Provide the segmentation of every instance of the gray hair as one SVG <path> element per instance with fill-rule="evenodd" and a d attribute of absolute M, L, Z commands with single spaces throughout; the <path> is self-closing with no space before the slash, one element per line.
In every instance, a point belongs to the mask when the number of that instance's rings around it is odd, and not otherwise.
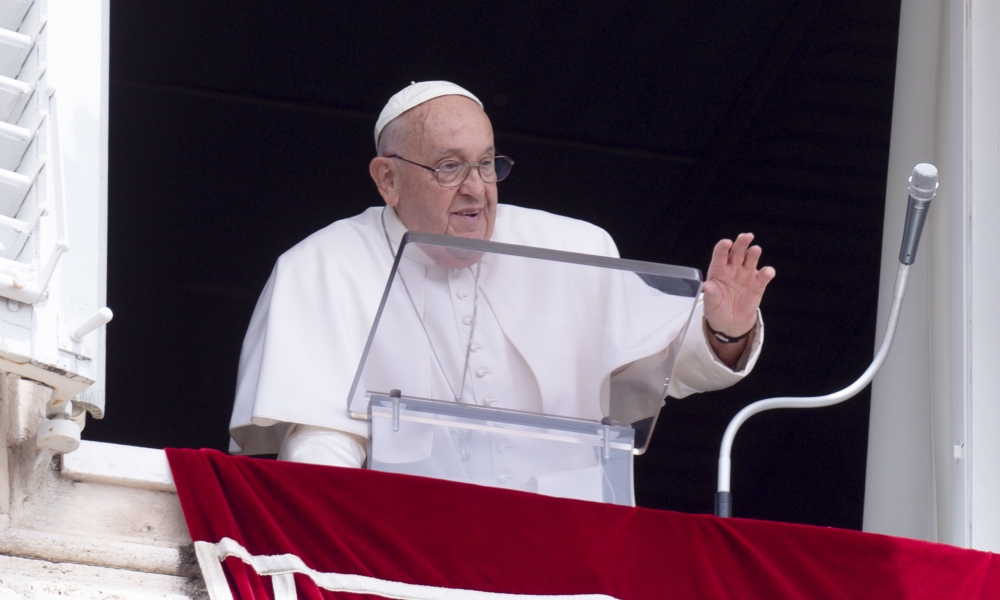
<path fill-rule="evenodd" d="M 377 156 L 387 156 L 398 153 L 404 144 L 408 128 L 406 115 L 401 115 L 385 125 L 380 134 L 376 148 L 377 152 Z"/>

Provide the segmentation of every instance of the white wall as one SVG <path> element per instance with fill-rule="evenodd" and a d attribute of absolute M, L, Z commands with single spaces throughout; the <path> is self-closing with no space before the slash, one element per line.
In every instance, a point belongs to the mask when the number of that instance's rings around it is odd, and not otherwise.
<path fill-rule="evenodd" d="M 968 217 L 971 227 L 969 250 L 970 331 L 969 372 L 969 456 L 971 476 L 969 517 L 972 547 L 1000 552 L 1000 308 L 1000 159 L 1000 3 L 995 0 L 973 0 L 969 9 L 970 36 L 968 63 L 969 97 L 967 101 L 969 171 L 967 195 L 969 204 Z"/>
<path fill-rule="evenodd" d="M 884 327 L 895 271 L 904 212 L 906 178 L 914 163 L 933 162 L 940 168 L 941 186 L 933 204 L 905 303 L 894 351 L 873 385 L 864 524 L 864 530 L 1000 551 L 1000 320 L 994 307 L 1000 297 L 1000 57 L 1000 4 L 992 0 L 905 0 L 902 5 L 880 288 L 879 331 Z"/>
<path fill-rule="evenodd" d="M 873 382 L 866 480 L 864 530 L 923 539 L 935 539 L 934 517 L 935 513 L 934 480 L 931 456 L 931 420 L 929 314 L 930 266 L 933 243 L 928 232 L 923 236 L 911 274 L 893 347 L 882 369 Z M 885 214 L 876 348 L 884 331 L 891 302 L 906 209 L 907 180 L 914 165 L 923 162 L 934 163 L 936 103 L 940 0 L 903 0 L 901 11 Z M 933 222 L 941 218 L 939 201 L 932 202 L 928 219 Z"/>

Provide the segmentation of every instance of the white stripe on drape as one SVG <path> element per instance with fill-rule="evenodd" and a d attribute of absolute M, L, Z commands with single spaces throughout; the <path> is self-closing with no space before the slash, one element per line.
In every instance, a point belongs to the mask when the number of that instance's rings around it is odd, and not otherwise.
<path fill-rule="evenodd" d="M 229 585 L 222 567 L 221 560 L 217 546 L 208 542 L 195 541 L 194 545 L 197 559 L 211 600 L 234 600 Z"/>
<path fill-rule="evenodd" d="M 293 573 L 286 573 L 282 574 L 277 574 L 272 576 L 272 583 L 275 600 L 296 600 L 296 588 Z"/>
<path fill-rule="evenodd" d="M 308 567 L 298 556 L 291 554 L 254 556 L 237 542 L 229 538 L 223 538 L 216 544 L 205 542 L 195 542 L 196 554 L 204 576 L 211 600 L 232 600 L 232 595 L 220 563 L 229 557 L 237 557 L 256 571 L 260 576 L 271 576 L 276 600 L 291 600 L 297 597 L 293 575 L 297 573 L 310 577 L 318 587 L 330 591 L 372 595 L 397 600 L 618 600 L 610 596 L 601 594 L 577 595 L 523 595 L 434 587 L 384 580 L 366 576 L 318 572 Z"/>

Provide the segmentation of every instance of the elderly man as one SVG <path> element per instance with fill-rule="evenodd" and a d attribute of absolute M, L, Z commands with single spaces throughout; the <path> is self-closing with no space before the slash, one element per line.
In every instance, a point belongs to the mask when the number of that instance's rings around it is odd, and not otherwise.
<path fill-rule="evenodd" d="M 230 426 L 233 452 L 251 454 L 277 452 L 282 459 L 343 466 L 361 466 L 365 459 L 367 424 L 349 418 L 346 398 L 403 232 L 410 230 L 615 257 L 618 252 L 608 234 L 593 225 L 539 211 L 498 204 L 497 182 L 508 174 L 513 162 L 496 153 L 491 123 L 476 96 L 449 82 L 424 82 L 411 85 L 391 98 L 374 128 L 377 152 L 368 169 L 386 205 L 329 225 L 281 256 L 254 312 L 242 349 L 234 410 Z M 730 386 L 750 371 L 760 350 L 763 333 L 758 307 L 765 287 L 775 274 L 771 267 L 756 268 L 762 249 L 751 245 L 752 233 L 717 243 L 695 313 L 699 327 L 686 336 L 668 392 L 675 397 Z M 527 379 L 538 376 L 506 339 L 499 341 L 511 371 Z M 480 332 L 504 329 L 486 301 L 479 311 Z M 513 394 L 504 408 L 532 410 L 529 394 Z M 581 407 L 580 414 L 587 414 L 591 407 Z"/>

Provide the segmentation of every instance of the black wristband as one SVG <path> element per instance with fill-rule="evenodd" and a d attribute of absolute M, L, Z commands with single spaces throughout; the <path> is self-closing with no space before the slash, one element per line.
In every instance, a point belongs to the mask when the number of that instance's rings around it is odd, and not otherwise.
<path fill-rule="evenodd" d="M 707 319 L 705 321 L 705 326 L 710 334 L 711 334 L 720 342 L 724 344 L 733 344 L 741 341 L 748 337 L 753 330 L 756 324 L 747 332 L 737 337 L 732 337 L 715 330 L 709 325 Z"/>

